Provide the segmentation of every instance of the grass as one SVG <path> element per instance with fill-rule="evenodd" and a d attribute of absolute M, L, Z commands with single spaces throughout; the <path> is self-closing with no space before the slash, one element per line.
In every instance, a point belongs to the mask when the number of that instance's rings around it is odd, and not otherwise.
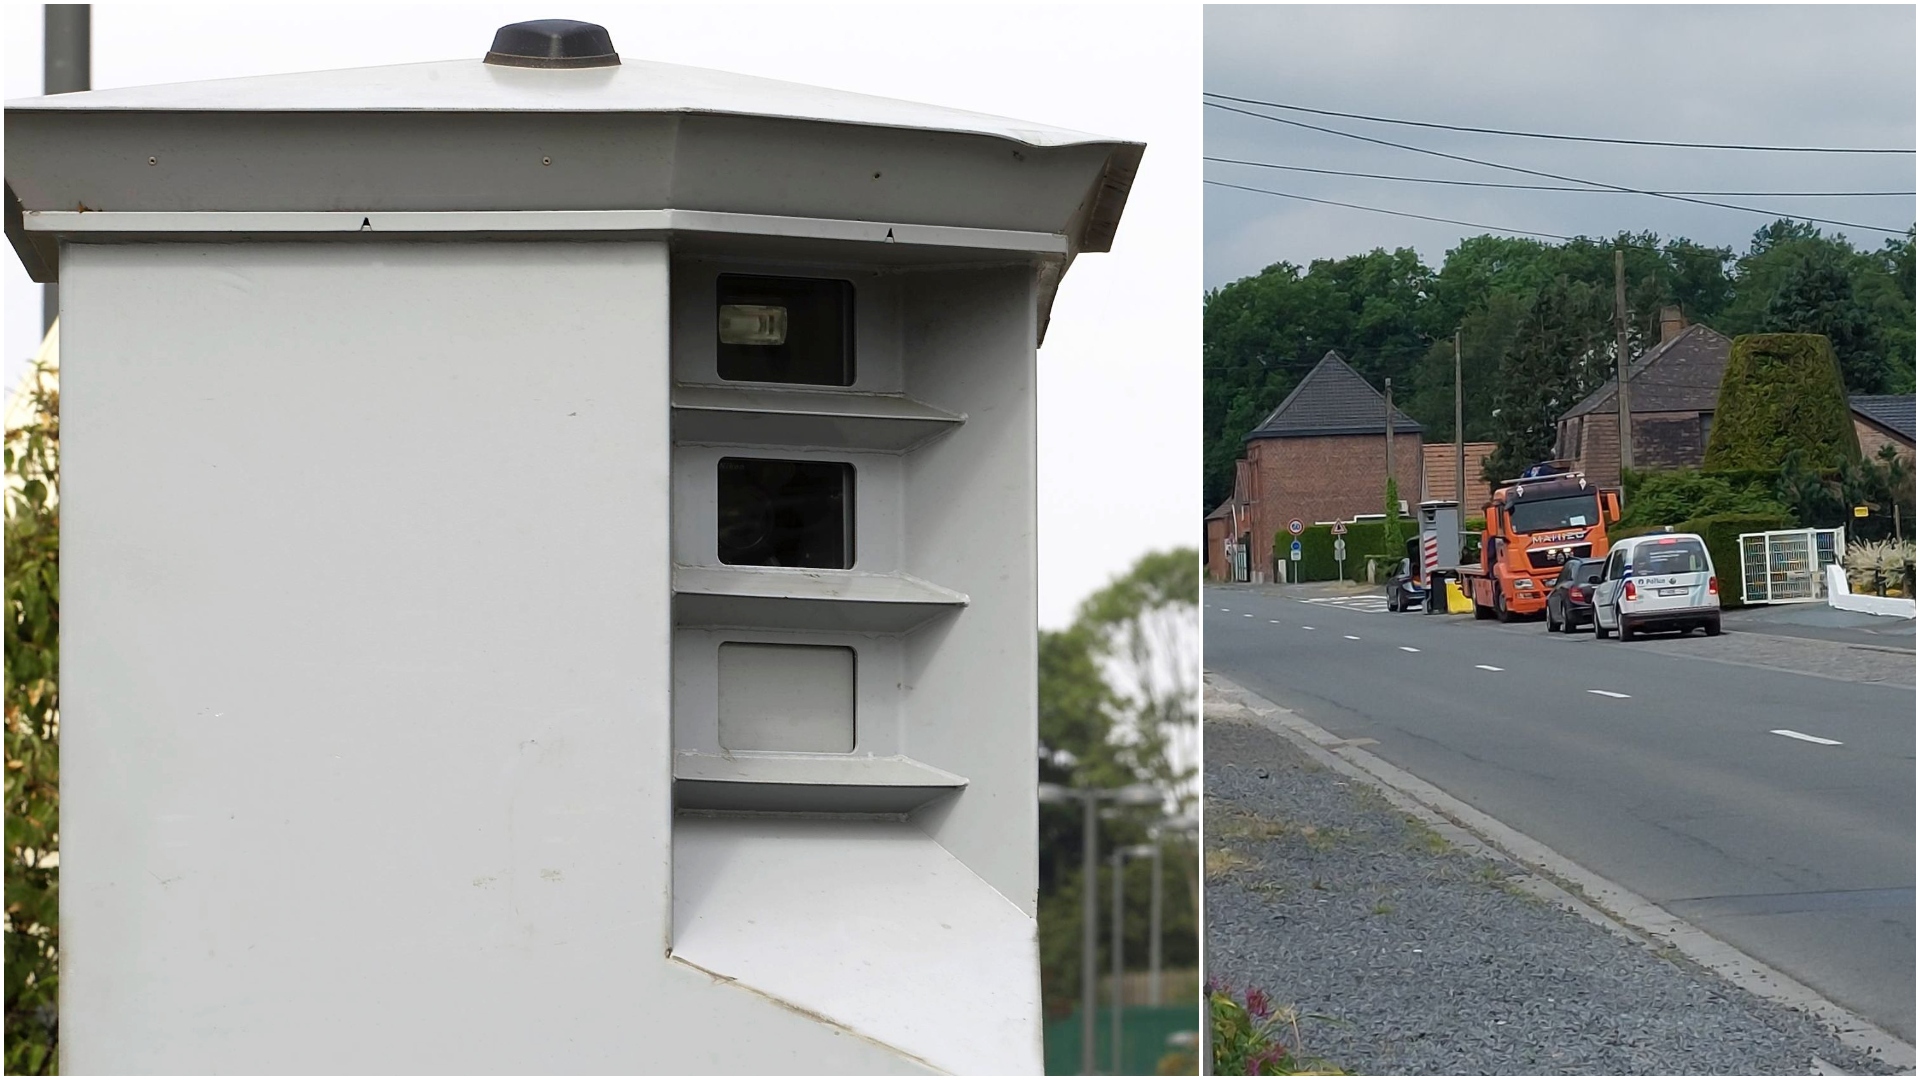
<path fill-rule="evenodd" d="M 1416 818 L 1410 816 L 1405 818 L 1408 836 L 1408 846 L 1412 849 L 1434 855 L 1444 855 L 1452 850 L 1452 845 L 1435 830 Z"/>
<path fill-rule="evenodd" d="M 1204 862 L 1205 877 L 1211 880 L 1220 878 L 1252 866 L 1252 860 L 1237 852 L 1222 848 L 1217 848 L 1206 851 Z"/>

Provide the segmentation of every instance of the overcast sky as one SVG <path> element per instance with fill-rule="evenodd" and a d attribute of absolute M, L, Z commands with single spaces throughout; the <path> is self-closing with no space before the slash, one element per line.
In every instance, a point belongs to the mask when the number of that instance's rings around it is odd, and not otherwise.
<path fill-rule="evenodd" d="M 1690 142 L 1914 148 L 1916 11 L 1913 6 L 1678 7 L 1674 6 L 1355 7 L 1209 7 L 1206 12 L 1205 90 L 1245 98 L 1374 116 L 1526 131 Z M 1629 147 L 1522 139 L 1281 113 L 1323 127 L 1570 177 L 1650 190 L 1747 191 L 1916 191 L 1914 155 L 1816 155 Z M 1208 162 L 1206 179 L 1525 231 L 1596 236 L 1643 229 L 1742 251 L 1768 217 L 1635 195 L 1543 192 L 1447 187 L 1279 171 Z M 1212 288 L 1270 265 L 1412 246 L 1436 270 L 1449 247 L 1484 231 L 1207 186 L 1205 195 L 1206 283 Z M 1207 156 L 1391 175 L 1515 183 L 1558 183 L 1207 109 L 1205 141 Z M 1751 196 L 1719 200 L 1904 231 L 1915 219 L 1914 198 L 1796 198 Z M 1857 246 L 1879 247 L 1886 234 L 1841 228 Z"/>
<path fill-rule="evenodd" d="M 106 88 L 469 57 L 479 61 L 499 25 L 533 18 L 566 17 L 604 24 L 622 56 L 727 70 L 990 113 L 1148 143 L 1148 150 L 1111 253 L 1082 256 L 1065 279 L 1040 359 L 1040 621 L 1046 627 L 1063 627 L 1079 600 L 1149 550 L 1196 545 L 1200 463 L 1197 281 L 1200 277 L 1200 12 L 1196 6 L 1106 9 L 909 5 L 882 7 L 574 4 L 566 5 L 204 5 L 94 4 L 92 86 Z M 37 96 L 42 90 L 42 14 L 39 4 L 6 5 L 5 97 Z M 5 378 L 10 388 L 39 344 L 40 291 L 10 256 L 6 268 Z"/>

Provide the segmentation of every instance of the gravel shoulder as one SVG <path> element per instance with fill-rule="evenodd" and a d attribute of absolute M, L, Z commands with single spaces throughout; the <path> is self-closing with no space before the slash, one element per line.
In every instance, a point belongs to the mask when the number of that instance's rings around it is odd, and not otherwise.
<path fill-rule="evenodd" d="M 1367 783 L 1323 766 L 1244 710 L 1209 699 L 1205 721 L 1206 954 L 1209 975 L 1238 988 L 1254 984 L 1301 1013 L 1304 1050 L 1355 1074 L 1686 1074 L 1805 1075 L 1816 1069 L 1889 1075 L 1896 1070 L 1843 1044 L 1815 1017 L 1756 996 L 1677 955 L 1597 924 L 1537 892 L 1538 879 L 1513 862 L 1463 851 Z"/>

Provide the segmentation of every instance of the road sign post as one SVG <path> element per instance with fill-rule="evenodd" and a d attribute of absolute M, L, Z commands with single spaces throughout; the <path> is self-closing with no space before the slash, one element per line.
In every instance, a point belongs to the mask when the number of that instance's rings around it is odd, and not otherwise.
<path fill-rule="evenodd" d="M 1344 539 L 1336 537 L 1334 544 L 1334 553 L 1338 569 L 1338 576 L 1344 581 L 1344 564 L 1346 553 L 1346 544 Z M 1336 524 L 1336 529 L 1340 528 Z"/>

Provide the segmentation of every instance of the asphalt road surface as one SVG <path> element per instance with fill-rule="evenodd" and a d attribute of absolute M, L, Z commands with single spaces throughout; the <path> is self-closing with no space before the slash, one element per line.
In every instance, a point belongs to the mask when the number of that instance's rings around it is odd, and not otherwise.
<path fill-rule="evenodd" d="M 1367 749 L 1822 993 L 1911 1043 L 1915 1035 L 1915 692 L 1911 685 L 1861 683 L 1687 655 L 1685 643 L 1659 637 L 1628 642 L 1546 633 L 1542 623 L 1495 624 L 1461 616 L 1387 613 L 1377 598 L 1328 596 L 1308 588 L 1209 588 L 1204 595 L 1205 666 L 1344 738 L 1377 740 Z"/>

